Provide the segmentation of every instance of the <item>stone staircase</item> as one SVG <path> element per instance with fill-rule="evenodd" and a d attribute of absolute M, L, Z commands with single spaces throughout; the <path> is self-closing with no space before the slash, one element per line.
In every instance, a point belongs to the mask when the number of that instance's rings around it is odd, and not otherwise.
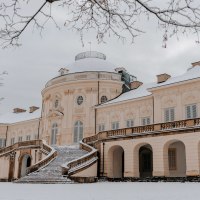
<path fill-rule="evenodd" d="M 53 183 L 51 184 L 58 183 L 63 183 L 61 184 L 68 183 L 73 183 L 73 181 L 72 181 L 65 176 L 62 176 L 62 170 L 61 165 L 65 163 L 78 158 L 86 154 L 87 152 L 88 151 L 80 150 L 78 146 L 54 146 L 53 148 L 57 151 L 58 155 L 52 162 L 45 167 L 35 172 L 29 174 L 15 181 L 15 183 L 44 183 L 48 184 Z"/>

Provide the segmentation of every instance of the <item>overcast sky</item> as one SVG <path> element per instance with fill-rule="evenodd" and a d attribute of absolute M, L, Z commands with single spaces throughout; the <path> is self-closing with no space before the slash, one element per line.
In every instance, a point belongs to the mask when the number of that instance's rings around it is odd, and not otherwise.
<path fill-rule="evenodd" d="M 107 55 L 107 60 L 120 67 L 125 67 L 129 72 L 137 77 L 139 81 L 146 82 L 152 82 L 156 80 L 156 75 L 165 72 L 173 76 L 179 75 L 185 72 L 191 65 L 191 63 L 200 60 L 200 45 L 195 43 L 195 37 L 189 35 L 186 37 L 182 37 L 178 40 L 174 38 L 168 41 L 167 48 L 162 48 L 162 31 L 158 30 L 153 22 L 147 22 L 145 26 L 146 33 L 135 39 L 135 43 L 131 44 L 129 39 L 124 43 L 112 37 L 106 39 L 106 43 L 102 44 L 98 44 L 93 33 L 90 32 L 86 34 L 84 40 L 85 46 L 83 47 L 79 36 L 76 32 L 68 30 L 65 27 L 58 31 L 52 23 L 47 24 L 45 31 L 43 33 L 42 38 L 35 30 L 33 33 L 31 25 L 24 33 L 21 38 L 22 46 L 20 47 L 5 49 L 4 50 L 0 49 L 0 72 L 7 70 L 8 74 L 9 75 L 4 77 L 4 86 L 0 88 L 0 98 L 2 95 L 5 99 L 0 104 L 0 113 L 11 112 L 14 107 L 19 107 L 26 108 L 33 105 L 37 106 L 41 106 L 41 91 L 44 87 L 46 82 L 58 74 L 58 70 L 62 67 L 67 67 L 68 64 L 73 62 L 76 54 L 90 49 L 88 42 L 92 41 L 92 50 L 101 52 Z"/>

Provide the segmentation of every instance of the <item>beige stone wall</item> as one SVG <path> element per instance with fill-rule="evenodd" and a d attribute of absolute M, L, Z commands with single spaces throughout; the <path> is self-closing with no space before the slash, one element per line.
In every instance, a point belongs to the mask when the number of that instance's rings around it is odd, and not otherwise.
<path fill-rule="evenodd" d="M 142 118 L 146 117 L 150 117 L 150 123 L 153 123 L 153 106 L 152 108 L 153 100 L 151 96 L 150 97 L 124 102 L 117 104 L 110 105 L 97 108 L 97 130 L 99 124 L 105 124 L 105 130 L 111 130 L 112 128 L 112 122 L 118 121 L 119 123 L 119 128 L 126 128 L 126 121 L 132 118 L 134 122 L 134 126 L 141 126 L 142 124 Z"/>
<path fill-rule="evenodd" d="M 22 141 L 26 141 L 26 136 L 29 135 L 30 135 L 30 140 L 32 140 L 37 139 L 38 133 L 39 119 L 33 119 L 35 120 L 31 120 L 17 123 L 13 124 L 10 124 L 8 128 L 7 137 L 7 146 L 11 145 L 11 138 L 15 138 L 15 142 L 18 142 L 19 137 L 22 137 Z"/>
<path fill-rule="evenodd" d="M 4 124 L 0 124 L 0 139 L 6 139 L 6 134 L 8 126 L 9 125 Z"/>
<path fill-rule="evenodd" d="M 26 155 L 30 156 L 31 160 L 31 165 L 35 164 L 36 163 L 42 159 L 46 157 L 47 156 L 43 153 L 37 148 L 26 148 L 22 149 L 18 149 L 12 153 L 5 156 L 0 156 L 0 180 L 8 180 L 9 176 L 9 171 L 13 173 L 12 179 L 18 179 L 22 171 L 23 161 L 23 157 Z M 14 165 L 12 167 L 11 163 L 11 159 L 15 160 L 14 161 Z M 41 155 L 41 156 L 39 155 L 40 153 Z"/>
<path fill-rule="evenodd" d="M 55 79 L 52 84 L 48 83 L 49 86 L 44 89 L 42 93 L 43 97 L 43 106 L 42 121 L 41 125 L 42 129 L 42 138 L 47 140 L 50 145 L 51 141 L 51 131 L 53 123 L 57 123 L 58 127 L 57 144 L 60 145 L 73 143 L 74 125 L 76 121 L 81 121 L 83 124 L 83 137 L 87 137 L 95 134 L 95 111 L 94 106 L 101 102 L 100 101 L 102 96 L 106 96 L 108 100 L 113 98 L 117 96 L 121 93 L 122 87 L 122 83 L 120 79 L 120 75 L 113 73 L 99 73 L 99 80 L 98 77 L 98 72 L 88 72 L 77 74 L 77 76 L 73 75 L 72 80 L 62 81 L 58 77 L 57 83 Z M 80 105 L 77 104 L 77 100 L 78 96 L 83 96 L 83 103 Z M 54 105 L 57 98 L 59 105 L 56 109 Z M 78 76 L 85 76 L 90 79 L 83 80 Z M 68 74 L 65 78 L 72 76 L 72 74 Z"/>
<path fill-rule="evenodd" d="M 109 177 L 113 177 L 114 166 L 113 157 L 110 156 L 110 150 L 113 148 L 119 147 L 123 148 L 124 152 L 124 177 L 140 177 L 139 166 L 139 148 L 145 145 L 150 145 L 152 149 L 153 153 L 153 176 L 196 176 L 200 175 L 200 156 L 199 152 L 200 148 L 200 143 L 199 132 L 194 132 L 192 133 L 186 133 L 174 135 L 170 135 L 153 137 L 149 137 L 127 140 L 105 142 L 104 154 L 105 158 L 103 163 L 103 153 L 101 153 L 101 172 L 103 172 L 103 167 L 104 169 L 104 175 Z M 178 161 L 178 170 L 180 171 L 169 172 L 168 161 L 168 151 L 169 145 L 174 143 L 179 142 L 183 143 L 185 148 L 185 152 L 180 148 L 177 154 L 177 159 L 183 160 L 185 159 L 186 165 L 186 171 L 184 174 L 184 166 L 179 166 L 179 160 Z M 100 150 L 103 152 L 103 143 Z M 173 146 L 177 148 L 179 146 Z M 103 164 L 104 162 L 104 168 Z"/>
<path fill-rule="evenodd" d="M 186 105 L 193 104 L 197 104 L 197 108 L 198 118 L 200 115 L 200 95 L 199 90 L 200 86 L 200 82 L 195 80 L 189 83 L 188 83 L 172 85 L 171 86 L 158 88 L 156 90 L 152 90 L 154 98 L 154 103 L 155 123 L 159 123 L 164 122 L 164 112 L 165 108 L 169 108 L 171 107 L 175 108 L 175 120 L 182 120 L 186 118 L 185 107 Z"/>
<path fill-rule="evenodd" d="M 73 175 L 71 176 L 76 177 L 97 177 L 97 163 L 94 164 L 84 170 Z"/>

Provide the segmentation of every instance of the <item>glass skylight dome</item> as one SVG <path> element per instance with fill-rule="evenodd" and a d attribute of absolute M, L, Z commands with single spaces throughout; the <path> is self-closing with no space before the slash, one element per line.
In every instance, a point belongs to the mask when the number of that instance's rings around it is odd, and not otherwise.
<path fill-rule="evenodd" d="M 79 54 L 75 56 L 75 62 L 65 67 L 69 70 L 68 73 L 73 73 L 91 71 L 100 71 L 111 72 L 116 73 L 115 69 L 118 68 L 113 64 L 111 63 L 106 60 L 106 56 L 102 53 L 94 51 L 90 51 L 86 52 L 80 53 Z"/>

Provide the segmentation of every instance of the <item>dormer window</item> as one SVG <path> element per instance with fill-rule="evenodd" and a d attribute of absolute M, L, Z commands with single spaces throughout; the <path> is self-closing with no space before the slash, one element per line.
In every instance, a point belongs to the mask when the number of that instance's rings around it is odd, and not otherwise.
<path fill-rule="evenodd" d="M 104 103 L 108 101 L 106 100 L 108 100 L 106 96 L 102 96 L 101 99 L 101 103 Z"/>
<path fill-rule="evenodd" d="M 61 68 L 58 72 L 59 72 L 61 76 L 66 74 L 70 71 L 69 70 L 65 68 Z"/>

